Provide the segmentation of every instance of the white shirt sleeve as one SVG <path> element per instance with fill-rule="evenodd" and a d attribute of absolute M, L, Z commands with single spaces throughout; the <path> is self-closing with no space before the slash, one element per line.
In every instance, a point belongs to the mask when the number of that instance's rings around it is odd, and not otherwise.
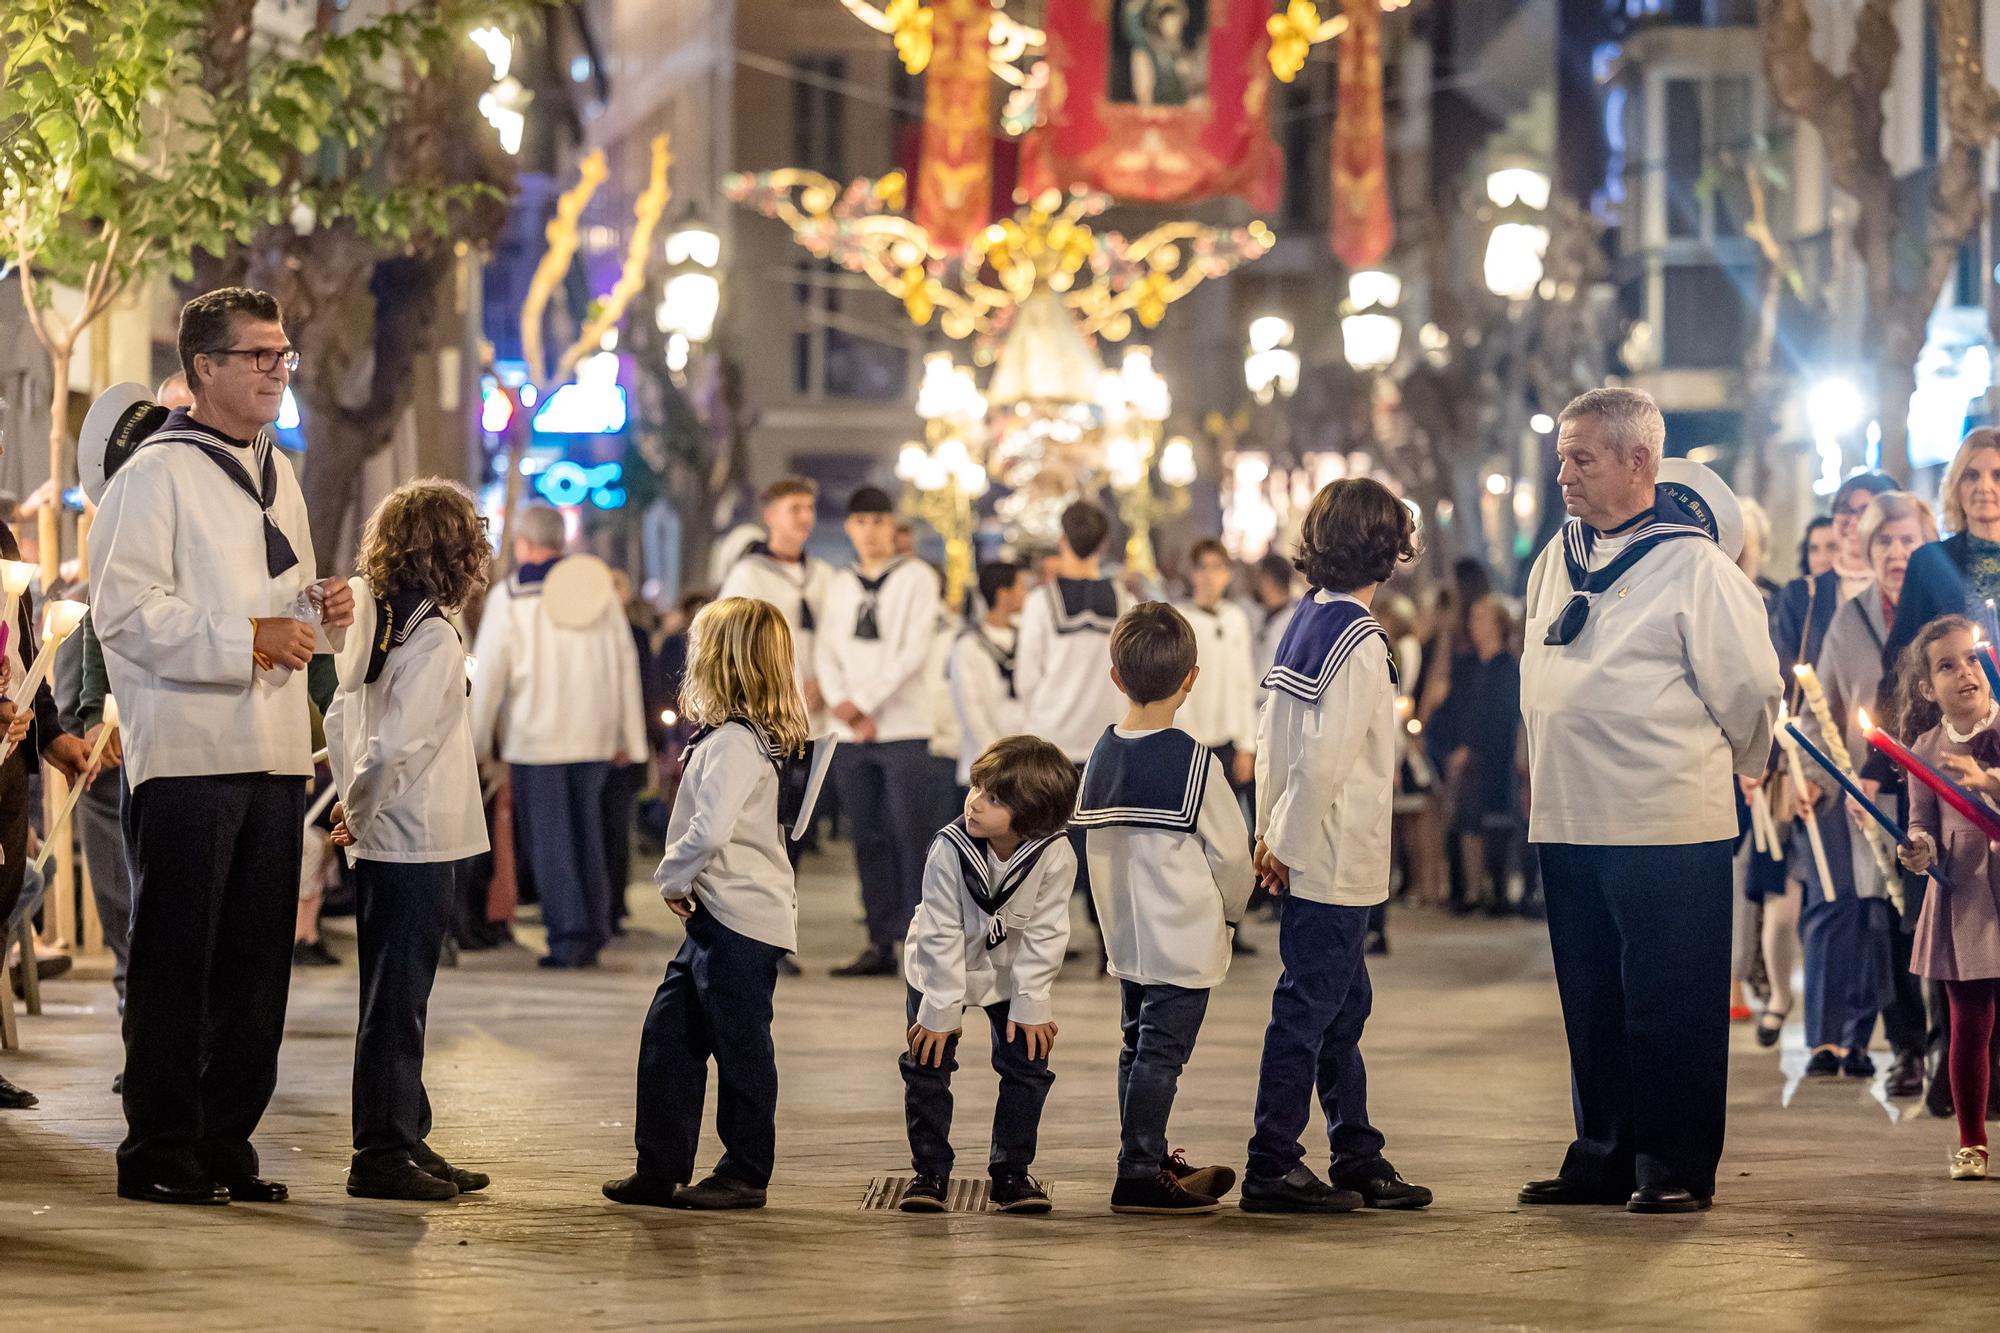
<path fill-rule="evenodd" d="M 92 525 L 91 546 L 95 579 L 93 623 L 103 647 L 165 679 L 188 684 L 247 687 L 255 680 L 254 629 L 249 617 L 213 612 L 181 597 L 175 574 L 176 527 L 175 499 L 169 475 L 156 469 L 139 477 L 115 478 Z"/>
<path fill-rule="evenodd" d="M 1048 602 L 1051 592 L 1046 586 L 1031 592 L 1020 618 L 1015 665 L 1015 685 L 1018 698 L 1026 705 L 1034 699 L 1047 668 L 1047 658 L 1053 629 Z"/>
<path fill-rule="evenodd" d="M 1201 837 L 1212 875 L 1223 902 L 1225 920 L 1233 924 L 1242 917 L 1255 885 L 1249 836 L 1240 808 L 1219 759 L 1209 754 L 1210 769 L 1204 789 L 1203 802 L 1197 816 L 1196 833 Z"/>
<path fill-rule="evenodd" d="M 1360 756 L 1368 732 L 1369 712 L 1385 696 L 1386 656 L 1376 652 L 1373 638 L 1356 650 L 1338 670 L 1315 705 L 1308 705 L 1283 691 L 1273 691 L 1265 725 L 1296 733 L 1298 739 L 1291 762 L 1271 781 L 1259 762 L 1259 833 L 1276 859 L 1289 868 L 1305 864 L 1313 857 L 1313 841 L 1323 836 L 1323 823 Z"/>
<path fill-rule="evenodd" d="M 695 750 L 677 794 L 675 803 L 691 802 L 693 814 L 681 835 L 668 844 L 654 876 L 666 900 L 685 898 L 692 892 L 696 877 L 729 840 L 749 801 L 761 773 L 760 766 L 769 764 L 757 741 L 743 727 L 730 725 L 708 738 Z"/>
<path fill-rule="evenodd" d="M 1011 968 L 1010 1020 L 1019 1024 L 1044 1024 L 1053 1019 L 1052 989 L 1062 967 L 1070 933 L 1069 905 L 1076 874 L 1075 855 L 1065 840 L 1048 846 L 1036 867 L 1037 897 L 1034 912 L 1020 933 Z"/>
<path fill-rule="evenodd" d="M 511 653 L 513 637 L 511 625 L 511 595 L 504 583 L 494 588 L 487 599 L 474 645 L 475 661 L 470 702 L 471 712 L 471 732 L 475 753 L 481 760 L 491 759 L 496 751 L 496 730 L 511 674 Z"/>
<path fill-rule="evenodd" d="M 412 760 L 440 744 L 453 721 L 443 706 L 457 682 L 463 679 L 463 657 L 454 634 L 448 638 L 433 638 L 419 651 L 409 644 L 392 654 L 385 708 L 376 720 L 370 736 L 358 738 L 359 752 L 352 754 L 352 773 L 342 791 L 346 825 L 359 843 L 378 814 L 406 794 L 412 779 Z M 410 654 L 404 661 L 395 660 L 402 653 Z"/>
<path fill-rule="evenodd" d="M 833 708 L 852 701 L 841 655 L 853 634 L 854 618 L 858 611 L 848 591 L 856 584 L 843 573 L 836 575 L 823 600 L 823 608 L 816 608 L 813 660 L 813 672 L 828 707 Z"/>
<path fill-rule="evenodd" d="M 1228 733 L 1240 753 L 1253 753 L 1257 744 L 1258 718 L 1252 677 L 1254 666 L 1248 618 L 1235 608 L 1226 604 L 1223 619 L 1225 633 L 1221 647 L 1229 656 L 1228 688 L 1224 694 L 1230 720 Z"/>
<path fill-rule="evenodd" d="M 996 708 L 1004 688 L 1004 681 L 986 653 L 971 637 L 981 631 L 975 630 L 959 638 L 952 648 L 948 669 L 948 678 L 953 704 L 960 723 L 963 747 L 967 753 L 980 754 L 1002 735 Z"/>
<path fill-rule="evenodd" d="M 1731 745 L 1737 774 L 1755 776 L 1762 774 L 1772 743 L 1776 710 L 1782 693 L 1777 656 L 1769 635 L 1763 601 L 1752 581 L 1718 551 L 1698 562 L 1692 594 L 1676 614 L 1694 690 Z"/>
<path fill-rule="evenodd" d="M 918 684 L 928 663 L 936 627 L 941 596 L 937 580 L 927 566 L 914 564 L 904 567 L 883 587 L 878 610 L 881 630 L 890 647 L 879 671 L 871 673 L 872 679 L 851 682 L 847 696 L 865 715 L 874 716 L 887 700 Z"/>
<path fill-rule="evenodd" d="M 921 995 L 916 1022 L 931 1031 L 950 1032 L 960 1028 L 966 994 L 966 932 L 963 917 L 957 851 L 943 839 L 935 839 L 930 847 L 923 872 L 922 895 L 906 961 L 906 979 Z"/>
<path fill-rule="evenodd" d="M 322 721 L 330 771 L 335 788 L 344 797 L 352 785 L 354 764 L 349 747 L 348 716 L 353 704 L 353 694 L 336 688 Z"/>
<path fill-rule="evenodd" d="M 628 763 L 646 763 L 651 757 L 646 728 L 645 709 L 641 687 L 637 649 L 630 627 L 622 611 L 615 609 L 610 615 L 612 623 L 607 632 L 616 636 L 611 648 L 619 678 L 616 685 L 620 719 L 621 748 Z"/>

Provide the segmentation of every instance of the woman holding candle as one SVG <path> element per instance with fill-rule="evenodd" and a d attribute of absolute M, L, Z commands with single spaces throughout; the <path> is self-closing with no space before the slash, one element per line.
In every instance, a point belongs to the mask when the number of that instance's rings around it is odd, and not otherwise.
<path fill-rule="evenodd" d="M 1813 1051 L 1808 1073 L 1870 1077 L 1874 1066 L 1867 1052 L 1885 979 L 1908 976 L 1907 938 L 1898 930 L 1885 883 L 1856 805 L 1843 799 L 1824 774 L 1811 774 L 1801 797 L 1802 808 L 1817 817 L 1831 857 L 1838 837 L 1848 847 L 1846 865 L 1835 868 L 1835 894 L 1806 892 L 1801 917 L 1805 956 L 1807 1040 Z M 1857 543 L 1866 554 L 1875 580 L 1840 608 L 1826 634 L 1814 675 L 1833 717 L 1846 720 L 1841 741 L 1857 763 L 1870 752 L 1856 721 L 1857 709 L 1874 704 L 1883 675 L 1882 654 L 1913 552 L 1936 537 L 1935 521 L 1924 501 L 1901 491 L 1874 496 L 1857 524 Z M 1920 987 L 1911 979 L 1897 986 L 1895 1002 L 1881 1011 L 1895 1058 L 1886 1092 L 1901 1097 L 1920 1095 L 1923 1087 L 1924 1009 Z M 1798 709 L 1801 731 L 1817 746 L 1828 748 L 1822 722 L 1812 707 Z M 1898 939 L 1904 943 L 1900 966 L 1895 960 Z"/>
<path fill-rule="evenodd" d="M 1987 832 L 1920 783 L 1912 784 L 1912 844 L 1900 854 L 1904 866 L 1919 873 L 1941 860 L 1952 887 L 1927 893 L 1915 931 L 1912 966 L 1918 974 L 1943 983 L 1952 1012 L 1947 1066 L 1961 1142 L 1950 1163 L 1953 1180 L 1985 1179 L 1988 1155 L 1984 1115 L 1990 1090 L 1991 1050 L 2000 985 L 2000 861 Z M 1992 727 L 2000 713 L 1975 658 L 1973 624 L 1953 614 L 1936 619 L 1922 629 L 1906 653 L 1898 682 L 1896 730 L 1916 737 L 1910 748 L 1918 760 L 1997 793 L 2000 787 L 1969 755 L 1972 739 Z"/>

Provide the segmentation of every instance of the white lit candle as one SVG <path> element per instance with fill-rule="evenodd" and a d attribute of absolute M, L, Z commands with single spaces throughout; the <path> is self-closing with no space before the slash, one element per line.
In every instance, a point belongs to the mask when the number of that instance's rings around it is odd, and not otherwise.
<path fill-rule="evenodd" d="M 21 595 L 31 586 L 37 567 L 30 562 L 13 560 L 0 560 L 0 592 L 4 592 L 4 612 L 0 614 L 0 623 L 12 627 Z"/>
<path fill-rule="evenodd" d="M 80 624 L 88 609 L 84 603 L 55 599 L 43 608 L 43 642 L 21 685 L 8 694 L 21 707 L 32 708 L 36 693 L 52 668 L 54 654 L 60 645 Z M 4 764 L 15 748 L 11 742 L 0 741 L 0 764 Z"/>

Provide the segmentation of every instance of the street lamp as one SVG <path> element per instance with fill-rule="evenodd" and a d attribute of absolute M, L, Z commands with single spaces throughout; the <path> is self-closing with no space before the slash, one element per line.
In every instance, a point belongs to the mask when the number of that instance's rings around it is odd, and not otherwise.
<path fill-rule="evenodd" d="M 1523 165 L 1494 170 L 1486 180 L 1488 198 L 1495 211 L 1495 224 L 1488 241 L 1483 264 L 1484 281 L 1491 292 L 1509 301 L 1525 301 L 1534 294 L 1541 281 L 1551 233 L 1543 216 L 1551 199 L 1552 181 L 1546 173 Z"/>
<path fill-rule="evenodd" d="M 1348 300 L 1344 303 L 1341 324 L 1344 349 L 1348 362 L 1358 370 L 1371 372 L 1384 370 L 1395 363 L 1400 350 L 1401 320 L 1392 312 L 1400 300 L 1401 282 L 1393 275 L 1379 270 L 1366 270 L 1350 275 Z"/>
<path fill-rule="evenodd" d="M 721 298 L 720 276 L 721 238 L 715 231 L 697 222 L 688 222 L 670 233 L 663 244 L 664 259 L 669 273 L 655 315 L 656 324 L 667 339 L 666 359 L 670 372 L 677 376 L 685 372 L 693 348 L 708 342 L 713 336 Z"/>
<path fill-rule="evenodd" d="M 1295 333 L 1292 323 L 1282 316 L 1268 315 L 1252 320 L 1248 332 L 1249 351 L 1244 360 L 1245 383 L 1258 404 L 1268 404 L 1278 397 L 1290 398 L 1297 390 L 1301 365 L 1299 354 L 1290 347 Z"/>
<path fill-rule="evenodd" d="M 504 151 L 511 155 L 520 153 L 525 127 L 525 114 L 533 95 L 511 72 L 515 43 L 510 35 L 496 27 L 484 26 L 473 29 L 467 36 L 487 59 L 492 72 L 492 85 L 478 98 L 477 109 L 497 133 Z"/>

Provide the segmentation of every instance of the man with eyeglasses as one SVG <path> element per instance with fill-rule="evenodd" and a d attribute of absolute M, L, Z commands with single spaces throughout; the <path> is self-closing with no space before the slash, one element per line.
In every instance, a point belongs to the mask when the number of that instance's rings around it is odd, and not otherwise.
<path fill-rule="evenodd" d="M 1742 541 L 1741 508 L 1717 476 L 1683 459 L 1664 460 L 1665 420 L 1650 396 L 1629 388 L 1591 390 L 1569 404 L 1559 417 L 1558 480 L 1570 519 L 1538 559 L 1528 582 L 1521 694 L 1530 770 L 1530 839 L 1537 851 L 1571 1064 L 1575 1135 L 1558 1175 L 1520 1190 L 1523 1205 L 1621 1205 L 1633 1213 L 1687 1213 L 1710 1206 L 1725 1130 L 1736 774 L 1761 775 L 1770 748 L 1780 683 L 1760 593 L 1734 562 Z"/>
<path fill-rule="evenodd" d="M 177 347 L 194 404 L 171 411 L 117 469 L 102 497 L 90 550 L 95 624 L 121 720 L 131 796 L 123 815 L 136 888 L 127 977 L 123 1100 L 129 1133 L 117 1153 L 120 1196 L 175 1205 L 284 1201 L 287 1187 L 262 1178 L 250 1139 L 275 1088 L 289 982 L 306 794 L 313 768 L 306 670 L 320 644 L 309 606 L 330 630 L 351 625 L 354 605 L 343 580 L 314 581 L 314 554 L 300 485 L 269 438 L 298 356 L 286 340 L 276 299 L 262 292 L 227 287 L 198 297 L 182 309 Z"/>

